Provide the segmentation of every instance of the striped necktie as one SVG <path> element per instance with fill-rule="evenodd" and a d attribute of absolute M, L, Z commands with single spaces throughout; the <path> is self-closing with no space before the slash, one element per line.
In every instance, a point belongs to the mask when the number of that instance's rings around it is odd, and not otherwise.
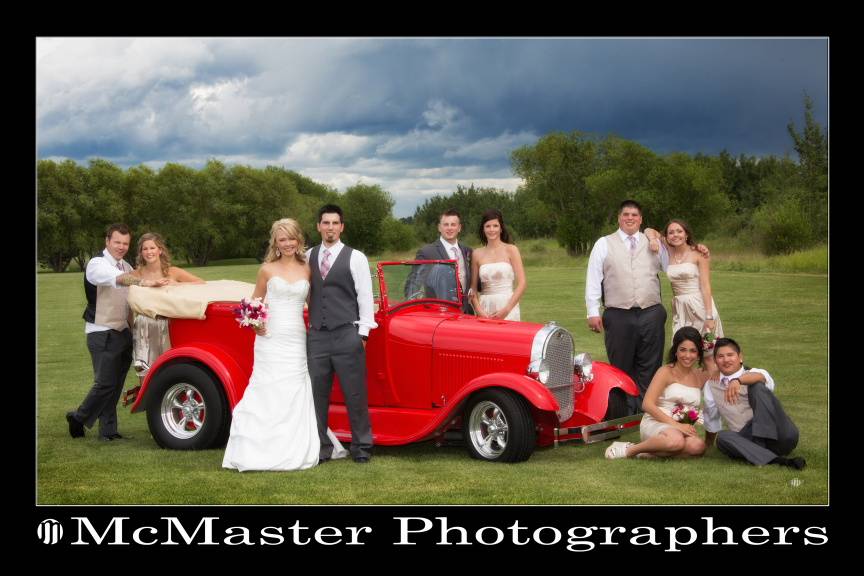
<path fill-rule="evenodd" d="M 325 249 L 323 253 L 323 259 L 320 268 L 322 279 L 325 279 L 329 271 L 331 266 L 329 261 L 330 253 L 329 249 Z"/>

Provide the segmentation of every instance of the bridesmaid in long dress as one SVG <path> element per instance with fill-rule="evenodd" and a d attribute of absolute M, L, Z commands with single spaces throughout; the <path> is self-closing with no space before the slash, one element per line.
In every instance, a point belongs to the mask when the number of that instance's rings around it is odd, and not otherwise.
<path fill-rule="evenodd" d="M 658 242 L 663 242 L 669 254 L 669 263 L 666 271 L 673 290 L 673 334 L 683 326 L 693 326 L 702 334 L 710 332 L 717 338 L 723 337 L 723 329 L 716 306 L 713 299 L 710 278 L 710 258 L 699 254 L 689 226 L 683 220 L 673 219 L 667 225 L 662 236 L 654 230 L 649 228 L 644 232 L 652 243 L 652 248 L 659 248 Z"/>
<path fill-rule="evenodd" d="M 472 270 L 469 298 L 478 317 L 520 321 L 519 302 L 527 285 L 521 256 L 517 247 L 510 242 L 510 235 L 505 226 L 502 213 L 496 209 L 491 209 L 484 212 L 481 218 L 479 236 L 483 247 L 473 250 L 471 262 Z M 478 287 L 483 288 L 478 293 Z"/>
<path fill-rule="evenodd" d="M 148 232 L 139 237 L 135 271 L 131 273 L 137 277 L 147 280 L 163 280 L 170 285 L 182 283 L 204 284 L 204 280 L 189 272 L 171 264 L 170 253 L 163 238 L 158 233 Z M 141 383 L 151 366 L 161 354 L 171 348 L 167 318 L 162 317 L 152 318 L 138 313 L 133 320 L 133 366 Z M 140 384 L 125 392 L 123 400 L 125 405 L 133 401 L 140 388 Z"/>

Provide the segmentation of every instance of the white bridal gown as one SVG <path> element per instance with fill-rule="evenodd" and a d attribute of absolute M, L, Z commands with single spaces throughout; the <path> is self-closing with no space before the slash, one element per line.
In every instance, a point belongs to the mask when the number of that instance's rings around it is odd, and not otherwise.
<path fill-rule="evenodd" d="M 254 367 L 249 383 L 241 400 L 234 408 L 229 439 L 226 448 L 222 466 L 239 470 L 301 470 L 317 466 L 320 446 L 310 377 L 307 366 L 306 331 L 303 319 L 303 308 L 310 285 L 304 278 L 293 283 L 275 275 L 267 283 L 268 320 L 266 336 L 256 336 L 254 347 Z M 333 458 L 346 457 L 347 451 L 328 428 L 328 435 L 334 446 Z"/>

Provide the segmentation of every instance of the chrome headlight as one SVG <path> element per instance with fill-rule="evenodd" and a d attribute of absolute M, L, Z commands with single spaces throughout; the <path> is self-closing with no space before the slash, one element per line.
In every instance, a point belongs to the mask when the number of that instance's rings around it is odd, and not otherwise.
<path fill-rule="evenodd" d="M 574 358 L 574 370 L 577 370 L 580 374 L 583 381 L 587 382 L 593 380 L 593 361 L 589 353 L 584 352 L 577 354 Z"/>
<path fill-rule="evenodd" d="M 536 374 L 539 381 L 545 385 L 548 381 L 551 372 L 549 362 L 544 359 L 536 360 L 529 365 L 529 373 Z"/>

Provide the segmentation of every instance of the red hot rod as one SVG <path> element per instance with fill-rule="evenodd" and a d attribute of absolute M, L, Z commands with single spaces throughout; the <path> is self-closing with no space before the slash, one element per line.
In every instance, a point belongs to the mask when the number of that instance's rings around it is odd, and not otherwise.
<path fill-rule="evenodd" d="M 367 346 L 368 403 L 375 445 L 393 446 L 422 441 L 463 441 L 472 457 L 490 461 L 513 462 L 528 460 L 535 448 L 569 440 L 593 442 L 620 435 L 621 430 L 638 424 L 639 416 L 627 416 L 627 397 L 638 394 L 635 384 L 624 372 L 604 362 L 593 362 L 587 353 L 575 353 L 571 332 L 551 322 L 544 324 L 485 319 L 461 313 L 462 294 L 455 272 L 455 261 L 410 261 L 377 264 L 376 328 L 370 334 Z M 237 302 L 212 302 L 207 306 L 205 319 L 170 319 L 169 328 L 172 348 L 160 356 L 149 369 L 131 411 L 146 411 L 151 434 L 160 446 L 173 449 L 202 449 L 223 445 L 228 436 L 232 410 L 244 393 L 253 367 L 253 331 L 239 328 L 234 313 Z M 340 386 L 334 385 L 328 424 L 341 440 L 350 442 L 350 427 Z"/>

